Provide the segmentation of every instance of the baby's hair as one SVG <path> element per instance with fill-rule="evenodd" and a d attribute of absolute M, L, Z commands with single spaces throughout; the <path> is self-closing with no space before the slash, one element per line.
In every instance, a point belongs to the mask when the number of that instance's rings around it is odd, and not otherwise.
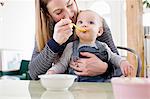
<path fill-rule="evenodd" d="M 86 10 L 80 10 L 78 15 L 82 12 L 86 12 L 87 11 L 92 12 L 99 16 L 100 20 L 100 22 L 101 24 L 102 22 L 101 27 L 103 27 L 104 20 L 105 19 L 96 12 L 92 10 L 88 10 L 90 9 Z"/>

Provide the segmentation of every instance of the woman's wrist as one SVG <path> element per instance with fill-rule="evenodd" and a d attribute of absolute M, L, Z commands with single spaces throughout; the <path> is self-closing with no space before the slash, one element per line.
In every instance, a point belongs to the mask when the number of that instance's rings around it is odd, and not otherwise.
<path fill-rule="evenodd" d="M 105 62 L 103 62 L 103 69 L 102 73 L 105 73 L 106 72 L 108 68 L 108 64 Z"/>
<path fill-rule="evenodd" d="M 52 39 L 60 46 L 64 43 L 60 41 L 55 38 Z"/>
<path fill-rule="evenodd" d="M 49 40 L 47 44 L 51 50 L 55 53 L 57 53 L 61 51 L 63 47 L 64 46 L 59 45 L 54 39 L 50 39 L 52 40 Z"/>

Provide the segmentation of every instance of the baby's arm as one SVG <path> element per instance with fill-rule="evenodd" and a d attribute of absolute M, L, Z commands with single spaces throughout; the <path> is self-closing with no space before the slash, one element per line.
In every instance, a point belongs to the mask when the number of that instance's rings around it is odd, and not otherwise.
<path fill-rule="evenodd" d="M 69 63 L 71 58 L 72 52 L 72 43 L 71 43 L 67 44 L 67 45 L 59 61 L 50 68 L 47 72 L 47 74 L 52 74 L 63 73 L 67 70 L 68 66 Z"/>
<path fill-rule="evenodd" d="M 129 63 L 126 59 L 120 56 L 115 53 L 112 52 L 109 47 L 105 44 L 103 45 L 106 47 L 108 54 L 109 59 L 107 59 L 111 61 L 110 62 L 116 66 L 120 67 L 122 72 L 124 76 L 133 76 L 135 72 L 135 70 L 134 66 Z"/>
<path fill-rule="evenodd" d="M 121 61 L 120 67 L 122 72 L 124 76 L 134 76 L 135 74 L 135 69 L 133 65 L 132 65 L 127 61 Z"/>

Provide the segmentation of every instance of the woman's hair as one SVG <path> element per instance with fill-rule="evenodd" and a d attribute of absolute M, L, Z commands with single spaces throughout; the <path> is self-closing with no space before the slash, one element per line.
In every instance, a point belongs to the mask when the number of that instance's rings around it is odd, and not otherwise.
<path fill-rule="evenodd" d="M 36 37 L 36 41 L 37 47 L 39 52 L 44 48 L 49 39 L 51 39 L 54 31 L 54 27 L 55 23 L 53 19 L 49 13 L 47 7 L 46 7 L 48 3 L 50 0 L 35 0 L 35 15 L 36 13 L 35 17 L 36 21 L 35 19 L 36 24 L 35 27 L 36 25 L 35 29 L 37 30 L 35 30 L 36 34 L 35 32 Z M 76 4 L 76 1 L 74 0 L 75 2 Z"/>
<path fill-rule="evenodd" d="M 48 40 L 52 38 L 52 36 L 54 25 L 54 21 L 50 15 L 48 11 L 46 6 L 49 0 L 35 0 L 35 15 L 36 13 L 35 17 L 36 21 L 35 19 L 36 24 L 35 27 L 36 31 L 35 29 L 36 34 L 35 32 L 36 38 L 36 42 L 38 49 L 39 52 L 43 49 Z"/>

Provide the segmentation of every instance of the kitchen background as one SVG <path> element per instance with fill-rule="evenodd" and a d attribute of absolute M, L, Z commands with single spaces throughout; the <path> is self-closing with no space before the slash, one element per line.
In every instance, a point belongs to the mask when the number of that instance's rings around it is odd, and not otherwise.
<path fill-rule="evenodd" d="M 35 9 L 34 0 L 0 0 L 1 3 L 0 8 L 0 70 L 18 69 L 20 65 L 20 62 L 22 59 L 29 60 L 31 59 L 32 51 L 33 51 L 35 36 L 34 38 L 35 32 Z M 125 0 L 76 0 L 78 4 L 80 9 L 91 9 L 97 12 L 106 19 L 107 22 L 112 32 L 112 34 L 114 41 L 116 45 L 125 46 L 126 48 L 127 44 L 126 21 L 126 5 Z M 150 10 L 145 8 L 143 10 L 143 24 L 145 32 L 145 34 L 150 34 Z M 146 50 L 145 48 L 145 52 L 147 56 L 147 60 L 150 60 L 150 40 L 145 39 L 147 48 Z M 126 53 L 121 53 L 126 56 Z"/>

